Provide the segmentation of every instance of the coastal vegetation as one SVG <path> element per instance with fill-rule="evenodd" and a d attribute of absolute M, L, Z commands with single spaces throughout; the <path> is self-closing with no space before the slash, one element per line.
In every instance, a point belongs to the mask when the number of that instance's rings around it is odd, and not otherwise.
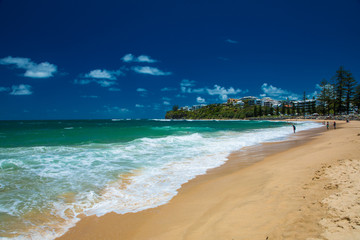
<path fill-rule="evenodd" d="M 257 117 L 267 117 L 272 116 L 274 117 L 282 115 L 303 114 L 303 108 L 298 108 L 286 107 L 278 108 L 259 106 L 249 106 L 246 102 L 244 106 L 235 105 L 229 104 L 211 104 L 198 109 L 192 110 L 185 110 L 179 109 L 175 111 L 168 111 L 165 116 L 166 119 L 241 119 Z"/>
<path fill-rule="evenodd" d="M 305 104 L 300 105 L 295 103 L 296 101 L 287 99 L 280 101 L 280 104 L 275 106 L 266 106 L 249 104 L 249 101 L 244 101 L 243 105 L 239 105 L 231 103 L 219 103 L 211 104 L 190 110 L 188 109 L 181 108 L 177 105 L 173 106 L 172 110 L 167 112 L 165 116 L 166 119 L 233 119 L 260 118 L 285 116 L 294 116 L 318 114 L 321 115 L 333 115 L 348 114 L 356 112 L 360 109 L 360 85 L 358 84 L 349 70 L 345 70 L 343 66 L 340 66 L 333 78 L 329 82 L 325 79 L 320 82 L 319 87 L 321 89 L 319 94 L 313 97 L 314 101 L 310 101 L 309 105 L 305 109 Z M 304 103 L 308 100 L 306 93 L 304 92 L 303 97 L 300 101 Z"/>

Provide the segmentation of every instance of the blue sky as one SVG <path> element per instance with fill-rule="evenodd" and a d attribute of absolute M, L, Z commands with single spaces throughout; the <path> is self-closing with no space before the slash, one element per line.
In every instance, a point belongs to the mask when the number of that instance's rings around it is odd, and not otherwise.
<path fill-rule="evenodd" d="M 289 96 L 295 99 L 302 95 L 304 91 L 311 96 L 317 91 L 316 85 L 323 79 L 330 80 L 340 65 L 351 71 L 356 80 L 360 79 L 360 0 L 328 1 L 265 1 L 256 0 L 182 1 L 156 1 L 134 0 L 130 1 L 56 0 L 0 0 L 0 119 L 80 119 L 125 118 L 163 118 L 166 111 L 176 104 L 181 106 L 205 103 L 225 102 L 228 97 L 257 96 L 266 96 L 279 99 Z"/>

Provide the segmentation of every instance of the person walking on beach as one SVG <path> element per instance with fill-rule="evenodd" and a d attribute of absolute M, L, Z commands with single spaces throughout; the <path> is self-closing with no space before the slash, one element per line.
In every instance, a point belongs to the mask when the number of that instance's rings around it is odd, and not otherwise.
<path fill-rule="evenodd" d="M 335 120 L 333 124 L 334 128 L 335 130 L 336 128 L 336 124 Z"/>
<path fill-rule="evenodd" d="M 329 123 L 328 121 L 326 125 L 327 129 L 328 131 L 329 129 Z"/>
<path fill-rule="evenodd" d="M 292 125 L 294 133 L 296 132 L 296 127 L 293 123 Z"/>

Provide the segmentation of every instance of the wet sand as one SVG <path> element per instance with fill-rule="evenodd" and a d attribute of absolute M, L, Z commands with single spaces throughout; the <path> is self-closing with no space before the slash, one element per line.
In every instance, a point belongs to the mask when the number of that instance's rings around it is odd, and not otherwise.
<path fill-rule="evenodd" d="M 296 137 L 284 142 L 267 144 L 246 149 L 232 154 L 227 163 L 183 185 L 178 194 L 168 204 L 136 213 L 130 213 L 122 215 L 111 213 L 101 217 L 92 216 L 84 218 L 75 226 L 59 239 L 202 239 L 321 239 L 359 239 L 360 229 L 360 202 L 357 189 L 359 185 L 360 177 L 360 122 L 338 123 L 338 129 L 326 131 L 324 129 L 307 132 L 295 133 Z"/>

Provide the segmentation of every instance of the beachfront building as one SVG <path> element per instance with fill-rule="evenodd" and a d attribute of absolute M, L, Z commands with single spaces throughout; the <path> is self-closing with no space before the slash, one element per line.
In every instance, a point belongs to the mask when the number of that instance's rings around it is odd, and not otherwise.
<path fill-rule="evenodd" d="M 261 99 L 261 105 L 265 107 L 270 107 L 277 106 L 280 102 L 276 100 L 272 99 L 269 97 L 265 97 Z"/>
<path fill-rule="evenodd" d="M 232 105 L 238 105 L 242 107 L 243 107 L 245 103 L 244 102 L 240 100 L 240 101 L 237 102 Z"/>
<path fill-rule="evenodd" d="M 230 104 L 235 104 L 240 101 L 242 101 L 240 99 L 230 98 L 228 100 L 227 98 L 227 103 Z"/>
<path fill-rule="evenodd" d="M 188 106 L 183 106 L 185 107 L 181 107 L 180 110 L 189 111 L 190 109 L 190 107 Z"/>
<path fill-rule="evenodd" d="M 201 108 L 205 106 L 206 106 L 206 104 L 203 104 L 199 105 L 193 105 L 190 110 L 196 110 Z"/>
<path fill-rule="evenodd" d="M 244 106 L 244 102 L 242 100 L 233 98 L 229 98 L 227 101 L 227 104 L 237 105 L 241 106 Z"/>
<path fill-rule="evenodd" d="M 253 96 L 244 96 L 246 97 L 241 97 L 243 98 L 239 99 L 245 103 L 246 101 L 248 105 L 251 106 L 258 105 L 262 105 L 262 101 L 259 99 Z"/>
<path fill-rule="evenodd" d="M 305 112 L 311 112 L 313 111 L 311 110 L 316 108 L 314 107 L 319 105 L 319 101 L 315 99 L 306 99 L 308 100 L 303 101 L 305 100 L 294 101 L 292 102 L 296 108 L 303 109 L 305 109 Z"/>

